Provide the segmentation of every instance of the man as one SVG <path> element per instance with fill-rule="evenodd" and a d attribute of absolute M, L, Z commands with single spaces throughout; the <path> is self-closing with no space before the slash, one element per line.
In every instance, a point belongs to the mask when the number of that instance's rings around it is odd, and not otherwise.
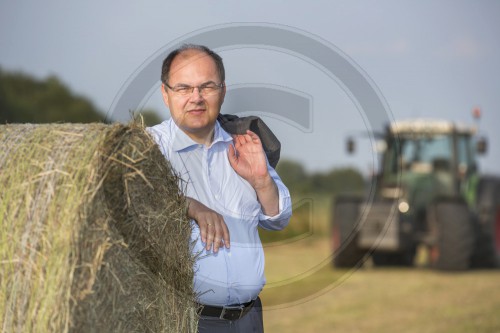
<path fill-rule="evenodd" d="M 166 56 L 162 69 L 162 93 L 164 101 L 170 111 L 171 119 L 149 129 L 163 153 L 181 179 L 183 190 L 188 198 L 188 216 L 192 219 L 193 227 L 192 237 L 194 254 L 196 255 L 194 287 L 202 307 L 199 323 L 199 332 L 263 332 L 261 305 L 258 296 L 265 283 L 263 250 L 257 231 L 258 226 L 272 230 L 280 230 L 288 224 L 291 214 L 290 194 L 273 168 L 269 166 L 259 137 L 251 131 L 233 137 L 223 130 L 217 120 L 226 91 L 224 67 L 220 56 L 204 46 L 194 45 L 185 45 Z"/>

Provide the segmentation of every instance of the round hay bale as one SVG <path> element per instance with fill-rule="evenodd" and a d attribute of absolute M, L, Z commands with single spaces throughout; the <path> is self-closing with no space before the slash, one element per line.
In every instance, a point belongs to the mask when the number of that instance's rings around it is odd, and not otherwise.
<path fill-rule="evenodd" d="M 40 125 L 24 124 L 0 126 L 0 270 L 0 331 L 8 332 L 195 332 L 197 323 L 195 297 L 192 285 L 194 260 L 189 248 L 191 229 L 186 213 L 186 202 L 178 186 L 178 179 L 172 172 L 170 166 L 142 126 L 135 124 L 126 125 L 84 124 L 56 124 Z"/>

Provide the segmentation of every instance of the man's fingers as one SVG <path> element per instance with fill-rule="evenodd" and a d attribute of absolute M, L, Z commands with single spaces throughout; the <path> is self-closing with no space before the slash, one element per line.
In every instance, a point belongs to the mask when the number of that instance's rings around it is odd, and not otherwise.
<path fill-rule="evenodd" d="M 230 247 L 230 243 L 229 232 L 227 226 L 223 220 L 216 220 L 218 221 L 207 222 L 204 228 L 200 228 L 201 237 L 203 242 L 205 243 L 205 247 L 207 251 L 212 249 L 214 253 L 218 252 L 219 248 L 225 245 L 226 249 Z"/>
<path fill-rule="evenodd" d="M 205 243 L 207 242 L 207 225 L 203 225 L 205 226 L 199 226 L 201 238 L 202 242 Z"/>
<path fill-rule="evenodd" d="M 221 247 L 221 242 L 220 238 L 215 237 L 213 244 L 213 252 L 216 253 L 218 252 L 220 245 Z"/>
<path fill-rule="evenodd" d="M 241 145 L 245 144 L 247 141 L 246 135 L 238 135 L 238 140 L 240 144 Z"/>
<path fill-rule="evenodd" d="M 222 239 L 224 243 L 226 248 L 229 249 L 230 247 L 230 240 L 229 231 L 226 224 L 224 223 L 223 222 L 222 235 Z"/>
<path fill-rule="evenodd" d="M 213 245 L 215 254 L 217 252 L 218 252 L 219 248 L 223 246 L 225 244 L 225 248 L 229 248 L 230 244 L 229 233 L 227 226 L 223 220 L 220 220 L 215 229 L 214 240 Z"/>
<path fill-rule="evenodd" d="M 211 249 L 212 248 L 212 244 L 214 239 L 213 229 L 212 224 L 208 223 L 207 224 L 207 229 L 206 234 L 207 232 L 206 241 L 206 249 L 207 251 Z"/>
<path fill-rule="evenodd" d="M 255 133 L 249 130 L 247 130 L 247 134 L 250 136 L 251 140 L 256 141 L 254 142 L 259 142 L 260 140 L 259 136 Z"/>
<path fill-rule="evenodd" d="M 210 234 L 211 233 L 213 238 L 212 239 L 213 252 L 216 253 L 217 253 L 220 246 L 220 236 L 217 235 L 220 233 L 220 227 L 219 225 L 220 221 L 217 221 L 212 227 L 210 230 Z"/>

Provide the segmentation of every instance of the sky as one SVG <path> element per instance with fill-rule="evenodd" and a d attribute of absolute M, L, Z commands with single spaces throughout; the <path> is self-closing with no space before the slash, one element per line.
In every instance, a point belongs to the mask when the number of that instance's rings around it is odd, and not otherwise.
<path fill-rule="evenodd" d="M 378 158 L 373 149 L 373 133 L 381 130 L 380 122 L 418 118 L 437 118 L 473 125 L 472 109 L 478 107 L 483 111 L 478 131 L 489 139 L 489 152 L 479 160 L 482 172 L 499 174 L 500 156 L 500 93 L 500 1 L 266 1 L 194 0 L 189 3 L 174 1 L 119 2 L 15 1 L 0 0 L 0 67 L 4 70 L 21 71 L 42 79 L 55 74 L 76 93 L 88 97 L 102 111 L 115 117 L 117 101 L 126 99 L 127 88 L 139 86 L 140 109 L 153 108 L 166 119 L 169 111 L 163 106 L 159 92 L 159 68 L 148 76 L 148 83 L 140 83 L 138 78 L 174 44 L 208 32 L 215 36 L 208 42 L 217 44 L 226 66 L 226 85 L 234 97 L 240 87 L 247 96 L 251 88 L 262 88 L 261 93 L 271 91 L 276 100 L 272 101 L 257 92 L 247 100 L 227 98 L 222 112 L 260 115 L 275 132 L 282 144 L 282 157 L 300 162 L 310 171 L 321 171 L 353 165 L 366 175 L 376 168 Z M 345 138 L 353 135 L 358 137 L 358 152 L 352 157 L 345 153 Z M 306 53 L 312 49 L 308 43 L 328 48 L 321 61 Z M 369 92 L 374 95 L 385 113 L 382 117 L 371 103 L 362 102 Z M 334 57 L 337 65 L 344 59 L 348 65 L 330 71 L 327 62 Z M 258 27 L 284 32 L 284 39 L 260 31 Z M 305 116 L 295 117 L 300 100 L 306 103 Z M 278 46 L 289 36 L 304 37 L 303 43 L 293 37 L 288 47 Z M 253 27 L 248 34 L 238 35 L 238 27 Z M 229 30 L 236 41 L 228 41 L 221 30 Z M 255 43 L 243 42 L 255 38 Z"/>

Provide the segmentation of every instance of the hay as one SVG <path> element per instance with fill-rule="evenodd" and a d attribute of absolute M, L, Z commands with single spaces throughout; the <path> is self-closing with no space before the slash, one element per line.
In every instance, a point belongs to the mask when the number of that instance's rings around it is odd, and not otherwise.
<path fill-rule="evenodd" d="M 0 273 L 0 332 L 195 332 L 197 322 L 192 284 L 193 274 L 193 259 L 189 249 L 190 226 L 185 216 L 185 199 L 178 190 L 177 179 L 172 173 L 170 167 L 143 128 L 137 125 L 72 124 L 26 125 L 0 125 Z"/>

